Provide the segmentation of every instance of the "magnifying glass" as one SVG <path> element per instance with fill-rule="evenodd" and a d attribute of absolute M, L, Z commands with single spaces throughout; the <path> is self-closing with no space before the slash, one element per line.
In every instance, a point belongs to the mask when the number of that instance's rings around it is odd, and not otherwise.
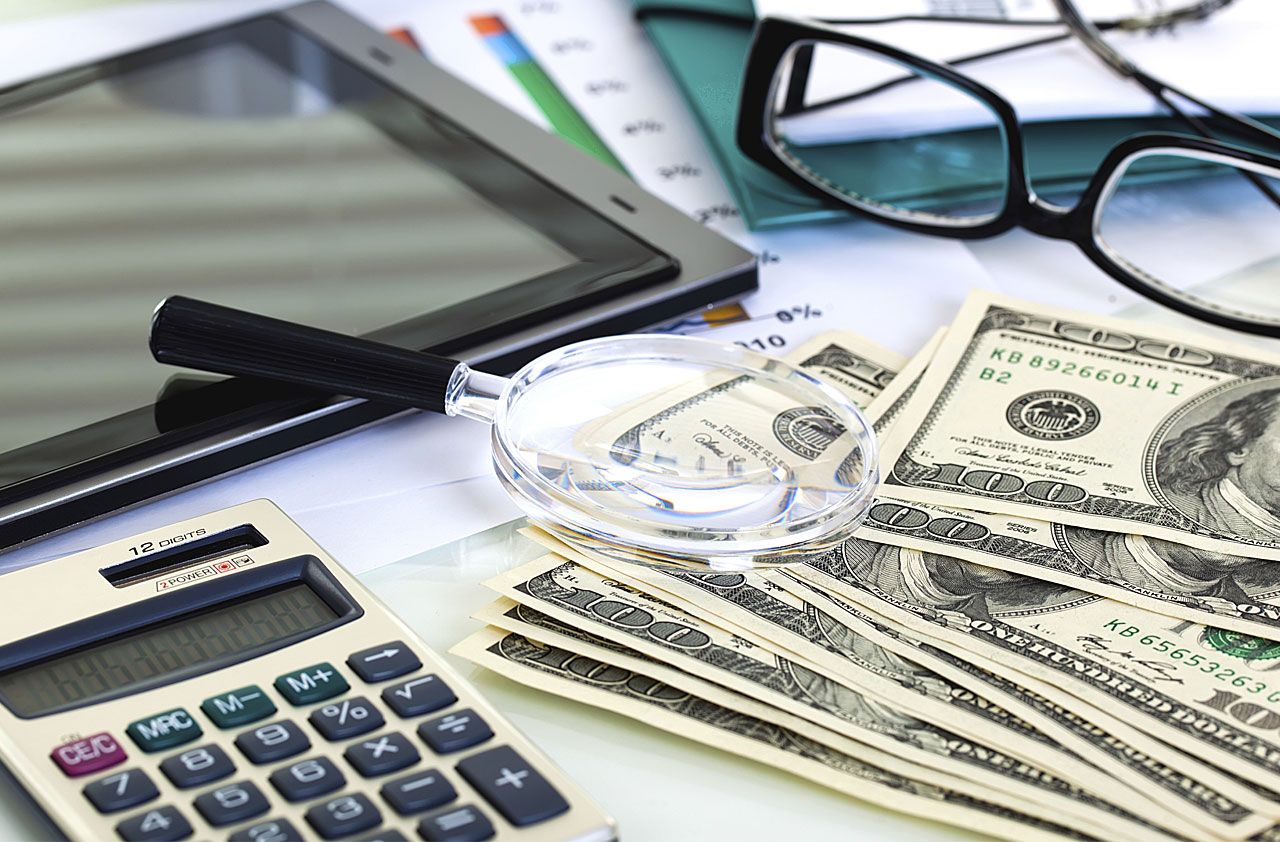
<path fill-rule="evenodd" d="M 507 378 L 477 371 L 462 362 L 176 296 L 164 300 L 153 315 L 150 346 L 157 361 L 223 374 L 261 378 L 491 423 L 493 465 L 498 478 L 531 521 L 575 548 L 619 560 L 703 570 L 740 570 L 785 564 L 845 540 L 864 519 L 878 481 L 875 434 L 852 401 L 832 387 L 780 359 L 732 344 L 681 336 L 638 334 L 583 341 L 546 353 Z"/>

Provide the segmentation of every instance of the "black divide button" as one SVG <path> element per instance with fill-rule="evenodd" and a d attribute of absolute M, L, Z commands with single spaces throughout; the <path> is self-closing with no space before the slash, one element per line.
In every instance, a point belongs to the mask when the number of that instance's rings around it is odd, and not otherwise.
<path fill-rule="evenodd" d="M 280 818 L 261 821 L 237 831 L 229 836 L 228 842 L 300 842 L 305 838 L 288 820 Z"/>
<path fill-rule="evenodd" d="M 476 790 L 512 824 L 519 827 L 541 822 L 567 811 L 570 807 L 560 793 L 509 746 L 498 746 L 467 758 L 457 763 L 457 770 Z"/>
<path fill-rule="evenodd" d="M 309 721 L 325 738 L 331 741 L 341 740 L 367 733 L 381 727 L 384 723 L 383 715 L 366 697 L 354 697 L 340 700 L 319 707 L 310 714 Z"/>
<path fill-rule="evenodd" d="M 347 660 L 348 666 L 366 682 L 378 682 L 403 675 L 421 667 L 421 661 L 403 642 L 397 640 L 354 653 Z"/>
<path fill-rule="evenodd" d="M 377 826 L 382 823 L 382 816 L 377 807 L 363 794 L 353 793 L 335 798 L 310 808 L 305 815 L 307 821 L 318 834 L 325 839 L 337 839 L 346 837 Z"/>
<path fill-rule="evenodd" d="M 443 754 L 458 751 L 480 743 L 492 737 L 493 733 L 485 721 L 472 709 L 466 708 L 422 723 L 418 729 L 418 734 L 436 753 Z"/>
<path fill-rule="evenodd" d="M 398 733 L 389 733 L 352 743 L 344 752 L 344 756 L 363 777 L 377 776 L 408 767 L 421 759 L 417 748 L 405 737 Z"/>
<path fill-rule="evenodd" d="M 238 735 L 234 742 L 253 764 L 263 764 L 300 754 L 311 746 L 309 739 L 296 724 L 286 719 L 253 728 Z"/>
<path fill-rule="evenodd" d="M 486 816 L 474 806 L 463 805 L 443 809 L 427 815 L 419 822 L 418 832 L 422 838 L 428 842 L 480 842 L 493 838 L 494 828 Z"/>
<path fill-rule="evenodd" d="M 380 792 L 383 798 L 401 815 L 408 815 L 436 808 L 447 804 L 457 799 L 457 792 L 445 777 L 436 769 L 417 772 L 391 781 L 381 787 Z"/>
<path fill-rule="evenodd" d="M 457 697 L 448 685 L 435 674 L 416 676 L 383 689 L 381 697 L 385 703 L 401 717 L 411 717 L 435 711 L 448 706 L 457 701 Z"/>
<path fill-rule="evenodd" d="M 119 823 L 116 827 L 117 834 L 127 842 L 174 842 L 188 838 L 194 833 L 188 820 L 175 807 L 163 805 L 134 816 Z"/>
<path fill-rule="evenodd" d="M 116 772 L 86 785 L 83 790 L 84 794 L 101 813 L 108 813 L 123 810 L 146 802 L 158 797 L 158 791 L 155 785 L 143 771 L 135 768 Z"/>
<path fill-rule="evenodd" d="M 269 807 L 268 801 L 256 785 L 246 780 L 227 784 L 197 797 L 194 802 L 196 808 L 210 824 L 216 827 L 235 823 L 266 813 Z"/>
<path fill-rule="evenodd" d="M 391 829 L 384 829 L 362 837 L 356 842 L 408 842 L 407 838 L 397 830 Z"/>
<path fill-rule="evenodd" d="M 227 777 L 235 771 L 234 763 L 217 744 L 209 744 L 189 749 L 169 757 L 160 763 L 160 769 L 175 786 L 183 789 L 198 786 Z"/>
<path fill-rule="evenodd" d="M 269 778 L 272 784 L 288 801 L 295 802 L 306 800 L 330 793 L 345 785 L 346 779 L 328 758 L 322 756 L 298 761 L 274 771 Z"/>

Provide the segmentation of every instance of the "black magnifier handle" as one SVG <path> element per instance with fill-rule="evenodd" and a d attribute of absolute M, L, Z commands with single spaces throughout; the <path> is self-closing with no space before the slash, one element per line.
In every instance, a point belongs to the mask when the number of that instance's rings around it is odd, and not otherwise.
<path fill-rule="evenodd" d="M 156 361 L 216 373 L 286 382 L 338 394 L 444 413 L 447 389 L 462 363 L 451 359 L 323 330 L 181 296 L 172 296 L 162 301 L 153 314 L 149 345 Z"/>

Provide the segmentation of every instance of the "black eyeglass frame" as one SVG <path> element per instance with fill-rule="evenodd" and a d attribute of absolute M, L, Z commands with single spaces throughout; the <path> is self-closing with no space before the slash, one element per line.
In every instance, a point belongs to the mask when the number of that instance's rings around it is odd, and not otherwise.
<path fill-rule="evenodd" d="M 1253 314 L 1229 310 L 1210 302 L 1193 303 L 1188 296 L 1109 253 L 1097 235 L 1097 214 L 1101 201 L 1110 194 L 1113 179 L 1134 155 L 1162 150 L 1182 151 L 1280 171 L 1280 157 L 1262 154 L 1208 138 L 1168 133 L 1146 133 L 1122 140 L 1109 151 L 1072 208 L 1059 207 L 1037 197 L 1029 184 L 1022 128 L 1011 103 L 992 89 L 948 66 L 880 42 L 819 24 L 769 17 L 758 21 L 746 64 L 736 128 L 737 146 L 746 157 L 817 198 L 838 201 L 856 214 L 913 232 L 970 240 L 991 238 L 1019 226 L 1047 238 L 1072 242 L 1102 270 L 1129 289 L 1184 314 L 1225 327 L 1271 337 L 1280 337 L 1280 320 L 1263 320 Z M 999 120 L 1006 152 L 1006 191 L 1002 207 L 991 219 L 971 225 L 901 218 L 902 209 L 894 209 L 895 216 L 873 210 L 791 164 L 774 143 L 770 117 L 779 65 L 792 49 L 806 41 L 842 45 L 884 57 L 914 71 L 966 91 L 989 107 Z"/>

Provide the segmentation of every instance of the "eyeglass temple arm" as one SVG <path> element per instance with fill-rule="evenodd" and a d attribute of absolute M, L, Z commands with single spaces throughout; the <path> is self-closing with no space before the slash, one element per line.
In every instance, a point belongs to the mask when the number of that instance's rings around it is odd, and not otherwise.
<path fill-rule="evenodd" d="M 1095 25 L 1082 15 L 1071 0 L 1052 0 L 1066 26 L 1097 56 L 1120 74 L 1139 83 L 1171 111 L 1174 116 L 1194 132 L 1208 139 L 1215 139 L 1215 134 L 1207 124 L 1197 116 L 1188 113 L 1175 102 L 1170 94 L 1195 104 L 1215 117 L 1226 121 L 1239 136 L 1272 148 L 1280 148 L 1280 134 L 1261 123 L 1245 116 L 1226 111 L 1146 73 L 1106 42 Z M 1169 23 L 1182 19 L 1206 16 L 1234 0 L 1207 0 L 1190 9 L 1168 15 Z M 1276 205 L 1280 208 L 1280 195 L 1258 175 L 1244 171 L 1245 176 Z"/>

